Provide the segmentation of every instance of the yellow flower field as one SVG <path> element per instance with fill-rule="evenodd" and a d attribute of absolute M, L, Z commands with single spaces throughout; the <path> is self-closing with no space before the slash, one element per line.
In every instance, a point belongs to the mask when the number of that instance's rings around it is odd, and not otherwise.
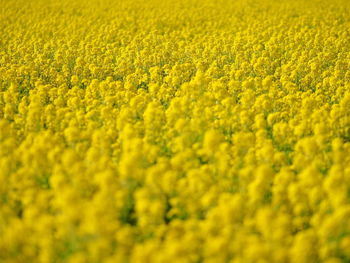
<path fill-rule="evenodd" d="M 277 263 L 350 262 L 350 0 L 106 0 L 0 0 L 0 263 L 7 263 L 135 263 Z"/>

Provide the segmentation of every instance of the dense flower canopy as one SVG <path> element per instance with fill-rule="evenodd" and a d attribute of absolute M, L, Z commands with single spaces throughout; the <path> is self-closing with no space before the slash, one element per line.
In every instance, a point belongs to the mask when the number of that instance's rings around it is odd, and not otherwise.
<path fill-rule="evenodd" d="M 275 263 L 350 262 L 350 2 L 346 0 L 147 0 L 61 0 L 0 0 L 0 262 L 79 263 L 138 262 L 142 263 L 187 262 Z"/>

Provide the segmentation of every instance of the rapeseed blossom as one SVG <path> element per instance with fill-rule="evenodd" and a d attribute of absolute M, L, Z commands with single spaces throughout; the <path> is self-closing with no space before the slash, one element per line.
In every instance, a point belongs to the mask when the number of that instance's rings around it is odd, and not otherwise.
<path fill-rule="evenodd" d="M 119 1 L 96 0 L 78 1 L 17 0 L 1 1 L 0 18 L 0 262 L 78 263 L 117 262 L 216 262 L 274 262 L 279 263 L 350 262 L 350 6 L 347 0 L 274 1 L 268 0 L 250 1 L 179 0 Z"/>

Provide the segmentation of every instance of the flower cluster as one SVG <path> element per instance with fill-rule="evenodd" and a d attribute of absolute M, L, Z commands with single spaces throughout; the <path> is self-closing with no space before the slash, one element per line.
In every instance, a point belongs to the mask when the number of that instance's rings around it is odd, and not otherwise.
<path fill-rule="evenodd" d="M 146 262 L 231 262 L 274 262 L 279 263 L 350 262 L 350 6 L 347 0 L 276 1 L 272 0 L 251 1 L 177 0 L 122 1 L 108 0 L 49 1 L 45 0 L 1 1 L 0 18 L 0 262 L 79 263 Z"/>

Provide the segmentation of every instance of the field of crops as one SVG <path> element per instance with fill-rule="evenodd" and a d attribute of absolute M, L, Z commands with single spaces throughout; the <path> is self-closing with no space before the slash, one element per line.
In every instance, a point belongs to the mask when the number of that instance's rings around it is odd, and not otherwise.
<path fill-rule="evenodd" d="M 279 263 L 350 262 L 350 0 L 124 0 L 0 0 L 0 263 L 172 263 Z"/>

